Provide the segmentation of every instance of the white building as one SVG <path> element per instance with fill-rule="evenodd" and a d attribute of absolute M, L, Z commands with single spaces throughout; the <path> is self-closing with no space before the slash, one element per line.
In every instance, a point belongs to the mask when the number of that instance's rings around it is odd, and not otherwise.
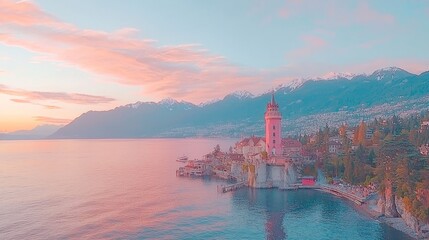
<path fill-rule="evenodd" d="M 329 144 L 328 149 L 329 153 L 333 154 L 337 154 L 338 153 L 341 151 L 341 145 L 342 147 L 341 143 L 334 141 L 333 141 L 329 142 Z"/>
<path fill-rule="evenodd" d="M 235 152 L 243 155 L 245 159 L 249 159 L 252 156 L 254 156 L 266 151 L 266 146 L 265 139 L 261 137 L 256 137 L 252 137 L 243 139 L 235 145 Z"/>

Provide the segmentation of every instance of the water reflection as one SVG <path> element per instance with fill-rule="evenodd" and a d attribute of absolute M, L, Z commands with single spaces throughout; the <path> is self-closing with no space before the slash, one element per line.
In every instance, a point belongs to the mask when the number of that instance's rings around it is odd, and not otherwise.
<path fill-rule="evenodd" d="M 232 201 L 234 212 L 244 212 L 257 218 L 264 218 L 265 239 L 344 239 L 345 235 L 349 239 L 411 239 L 402 233 L 383 224 L 380 224 L 373 220 L 356 212 L 350 203 L 342 199 L 320 192 L 312 190 L 284 191 L 276 189 L 241 189 L 232 193 Z"/>
<path fill-rule="evenodd" d="M 233 201 L 234 205 L 238 210 L 243 208 L 242 204 L 247 202 L 247 210 L 251 211 L 257 214 L 259 213 L 263 213 L 265 220 L 265 229 L 266 239 L 270 240 L 285 239 L 287 235 L 286 230 L 283 223 L 286 212 L 287 206 L 287 196 L 280 191 L 267 189 L 242 189 L 233 193 Z"/>
<path fill-rule="evenodd" d="M 271 240 L 282 239 L 286 239 L 286 235 L 285 230 L 283 226 L 283 220 L 285 213 L 283 212 L 267 212 L 267 221 L 265 226 L 266 232 L 266 239 Z"/>

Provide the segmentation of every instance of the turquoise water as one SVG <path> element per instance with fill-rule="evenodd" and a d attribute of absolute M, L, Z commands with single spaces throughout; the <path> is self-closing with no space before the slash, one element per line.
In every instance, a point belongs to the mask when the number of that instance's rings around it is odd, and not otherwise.
<path fill-rule="evenodd" d="M 224 194 L 217 193 L 216 186 L 225 182 L 215 179 L 195 179 L 175 177 L 175 170 L 182 165 L 174 160 L 185 153 L 193 159 L 211 151 L 218 142 L 225 151 L 235 141 L 222 139 L 145 139 L 141 140 L 71 140 L 39 141 L 0 141 L 0 239 L 408 239 L 405 235 L 358 212 L 349 202 L 324 193 L 311 190 L 283 191 L 272 189 L 242 189 Z"/>

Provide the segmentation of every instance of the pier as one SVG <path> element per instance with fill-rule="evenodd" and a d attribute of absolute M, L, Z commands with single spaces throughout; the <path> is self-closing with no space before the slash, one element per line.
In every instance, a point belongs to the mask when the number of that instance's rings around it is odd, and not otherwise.
<path fill-rule="evenodd" d="M 240 188 L 245 186 L 246 185 L 245 182 L 237 182 L 237 183 L 226 185 L 218 185 L 217 187 L 217 191 L 221 193 L 225 193 L 231 191 L 233 191 Z"/>

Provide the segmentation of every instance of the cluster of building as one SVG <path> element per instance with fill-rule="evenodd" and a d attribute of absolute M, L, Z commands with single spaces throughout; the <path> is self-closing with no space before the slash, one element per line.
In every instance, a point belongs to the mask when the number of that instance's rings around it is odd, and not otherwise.
<path fill-rule="evenodd" d="M 350 128 L 347 124 L 343 124 L 339 129 L 337 134 L 333 136 L 328 134 L 323 136 L 323 146 L 314 147 L 318 141 L 320 143 L 321 134 L 316 134 L 309 136 L 304 146 L 298 139 L 286 138 L 282 138 L 282 117 L 273 94 L 270 102 L 267 103 L 265 114 L 265 137 L 251 136 L 238 141 L 230 152 L 222 152 L 218 149 L 206 155 L 200 160 L 189 161 L 186 166 L 179 168 L 177 174 L 181 176 L 196 176 L 213 175 L 223 179 L 233 179 L 239 182 L 246 182 L 247 186 L 258 188 L 264 188 L 275 187 L 287 189 L 298 184 L 305 185 L 312 185 L 315 181 L 314 177 L 310 176 L 301 176 L 301 170 L 304 165 L 312 164 L 326 154 L 336 155 L 341 154 L 344 150 L 343 146 L 346 139 L 352 143 L 351 150 L 357 149 L 360 144 L 369 146 L 378 144 L 379 133 L 374 130 L 367 127 L 364 121 L 356 128 Z M 425 144 L 420 147 L 421 154 L 428 155 L 429 149 L 429 145 Z M 421 130 L 429 129 L 429 121 L 424 121 L 421 125 Z"/>
<path fill-rule="evenodd" d="M 179 168 L 178 175 L 187 176 L 214 175 L 226 179 L 234 179 L 241 182 L 245 182 L 249 187 L 263 188 L 274 187 L 287 188 L 296 183 L 297 179 L 295 164 L 311 159 L 303 151 L 302 145 L 299 141 L 292 139 L 282 139 L 281 127 L 282 116 L 273 94 L 271 100 L 267 105 L 265 116 L 265 137 L 257 137 L 253 136 L 242 140 L 236 143 L 232 152 L 226 153 L 219 151 L 215 151 L 205 156 L 202 160 L 190 161 L 185 167 Z"/>

